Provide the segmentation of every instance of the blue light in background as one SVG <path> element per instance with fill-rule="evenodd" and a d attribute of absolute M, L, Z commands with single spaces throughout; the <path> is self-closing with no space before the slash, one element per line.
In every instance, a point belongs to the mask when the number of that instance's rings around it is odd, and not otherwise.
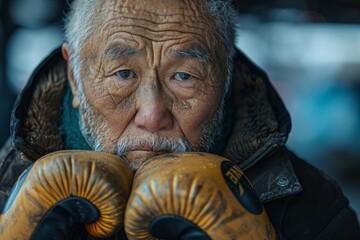
<path fill-rule="evenodd" d="M 53 26 L 48 26 L 41 28 L 34 29 L 26 28 L 19 28 L 11 37 L 8 44 L 6 56 L 7 60 L 7 78 L 9 85 L 15 92 L 19 92 L 25 85 L 33 71 L 42 60 L 55 48 L 61 45 L 62 41 L 62 32 L 60 28 Z"/>
<path fill-rule="evenodd" d="M 345 145 L 353 150 L 358 151 L 360 143 L 354 142 L 354 130 L 360 129 L 359 113 L 360 109 L 356 93 L 349 88 L 341 87 L 345 85 L 350 85 L 360 81 L 360 26 L 352 25 L 310 24 L 274 22 L 261 24 L 252 22 L 249 28 L 243 21 L 239 31 L 238 47 L 246 53 L 269 74 L 270 78 L 278 88 L 291 114 L 293 121 L 293 129 L 289 139 L 289 147 L 296 149 L 311 149 L 313 144 L 322 145 Z M 312 151 L 299 152 L 301 156 L 313 158 L 316 150 Z M 352 69 L 347 72 L 343 69 Z"/>
<path fill-rule="evenodd" d="M 4 42 L 2 41 L 4 41 L 3 24 L 0 18 L 0 57 L 1 56 L 3 56 L 3 48 L 1 46 L 3 46 Z M 3 65 L 1 59 L 0 61 L 0 86 L 2 85 L 3 81 L 2 77 L 3 75 Z M 0 7 L 1 9 L 1 5 L 0 3 Z"/>
<path fill-rule="evenodd" d="M 11 0 L 10 3 L 10 9 L 9 13 L 12 20 L 15 24 L 25 27 L 38 27 L 44 25 L 52 20 L 56 17 L 59 10 L 62 9 L 62 3 L 57 0 Z"/>

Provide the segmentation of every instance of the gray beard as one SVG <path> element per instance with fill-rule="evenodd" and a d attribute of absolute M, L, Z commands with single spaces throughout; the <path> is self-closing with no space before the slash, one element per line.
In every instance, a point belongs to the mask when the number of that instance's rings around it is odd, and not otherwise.
<path fill-rule="evenodd" d="M 106 125 L 106 121 L 101 114 L 97 114 L 95 110 L 89 105 L 85 96 L 81 94 L 82 96 L 80 100 L 80 115 L 79 124 L 81 132 L 83 136 L 91 148 L 96 151 L 114 154 L 125 159 L 133 170 L 135 170 L 140 166 L 143 161 L 139 160 L 135 162 L 128 161 L 125 156 L 126 152 L 134 146 L 146 146 L 151 145 L 154 151 L 179 152 L 210 152 L 214 147 L 216 137 L 220 135 L 222 131 L 224 106 L 224 100 L 215 114 L 212 118 L 207 120 L 201 125 L 202 133 L 198 144 L 191 144 L 187 139 L 183 138 L 176 139 L 165 137 L 161 137 L 155 133 L 151 137 L 141 138 L 143 137 L 126 136 L 122 137 L 115 143 L 108 140 L 107 133 L 112 131 Z M 104 147 L 106 146 L 113 146 L 111 147 Z"/>

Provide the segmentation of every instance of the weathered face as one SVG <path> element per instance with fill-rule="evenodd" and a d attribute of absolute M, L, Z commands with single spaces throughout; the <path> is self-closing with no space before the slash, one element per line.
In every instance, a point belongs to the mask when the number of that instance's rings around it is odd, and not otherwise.
<path fill-rule="evenodd" d="M 223 96 L 226 73 L 226 63 L 225 50 L 216 37 L 214 20 L 207 10 L 206 0 L 197 1 L 187 0 L 147 0 L 100 1 L 95 17 L 94 28 L 90 37 L 86 41 L 79 57 L 83 62 L 81 76 L 85 99 L 79 99 L 78 91 L 73 82 L 74 106 L 80 108 L 85 130 L 89 133 L 88 140 L 95 149 L 124 156 L 135 170 L 146 159 L 165 152 L 176 151 L 205 150 L 213 138 L 214 132 L 219 126 L 219 114 L 217 114 Z M 67 50 L 65 45 L 65 55 Z"/>

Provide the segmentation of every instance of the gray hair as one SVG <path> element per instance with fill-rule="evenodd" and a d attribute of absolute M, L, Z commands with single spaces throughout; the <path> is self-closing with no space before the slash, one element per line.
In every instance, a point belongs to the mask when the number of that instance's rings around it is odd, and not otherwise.
<path fill-rule="evenodd" d="M 235 53 L 235 46 L 236 28 L 238 21 L 238 14 L 231 4 L 231 1 L 227 0 L 208 0 L 208 6 L 210 14 L 215 17 L 216 23 L 217 34 L 221 41 L 224 45 L 226 49 L 227 65 L 227 74 L 225 86 L 225 91 L 224 98 L 229 92 L 231 85 L 233 73 L 233 56 Z"/>
<path fill-rule="evenodd" d="M 71 11 L 67 16 L 65 20 L 65 40 L 68 44 L 70 53 L 70 60 L 73 73 L 79 89 L 79 93 L 82 94 L 81 71 L 81 67 L 82 63 L 80 59 L 80 52 L 85 41 L 91 34 L 93 23 L 93 16 L 95 13 L 99 0 L 74 0 L 70 7 Z M 234 41 L 235 43 L 235 32 L 238 14 L 231 4 L 231 0 L 208 0 L 208 8 L 211 15 L 215 17 L 216 21 L 217 35 L 226 48 L 227 66 L 227 74 L 225 88 L 225 95 L 228 93 L 231 85 L 232 75 L 232 61 L 235 50 Z"/>
<path fill-rule="evenodd" d="M 93 21 L 92 19 L 95 13 L 98 1 L 96 0 L 74 0 L 70 7 L 70 11 L 65 20 L 65 41 L 69 47 L 69 56 L 70 66 L 77 84 L 80 99 L 84 99 L 83 92 L 81 77 L 81 67 L 83 63 L 80 58 L 80 53 L 84 42 L 90 35 Z"/>

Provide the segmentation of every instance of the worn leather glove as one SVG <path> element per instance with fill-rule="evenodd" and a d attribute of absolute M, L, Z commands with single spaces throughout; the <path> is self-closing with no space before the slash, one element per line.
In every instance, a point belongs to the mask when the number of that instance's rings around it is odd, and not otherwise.
<path fill-rule="evenodd" d="M 13 190 L 0 217 L 0 239 L 72 239 L 76 238 L 85 239 L 89 233 L 96 238 L 108 237 L 123 228 L 124 209 L 130 192 L 133 174 L 129 167 L 122 159 L 110 154 L 88 151 L 62 151 L 50 154 L 36 161 L 20 178 L 16 186 Z"/>
<path fill-rule="evenodd" d="M 144 163 L 135 174 L 132 191 L 130 195 L 125 215 L 125 230 L 129 239 L 253 239 L 276 239 L 276 233 L 259 199 L 247 179 L 236 165 L 220 156 L 204 153 L 172 153 L 151 159 Z"/>

